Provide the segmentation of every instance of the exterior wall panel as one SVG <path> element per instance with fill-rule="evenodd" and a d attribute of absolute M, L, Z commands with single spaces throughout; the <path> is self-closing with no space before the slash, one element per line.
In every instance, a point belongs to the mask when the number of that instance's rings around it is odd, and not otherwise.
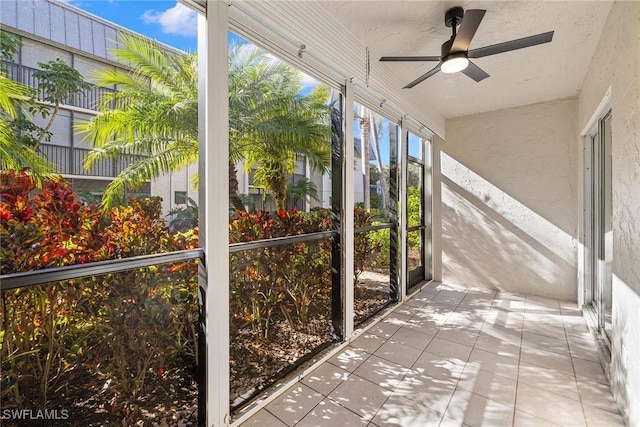
<path fill-rule="evenodd" d="M 605 94 L 610 90 L 611 96 L 612 119 L 613 265 L 611 361 L 607 367 L 614 397 L 624 412 L 626 424 L 632 427 L 640 427 L 640 333 L 640 251 L 640 181 L 638 174 L 640 162 L 640 2 L 614 2 L 586 76 L 579 99 L 578 129 L 586 129 Z"/>
<path fill-rule="evenodd" d="M 80 48 L 79 18 L 78 15 L 69 10 L 65 10 L 65 30 L 66 36 L 65 41 L 68 46 L 76 49 Z"/>
<path fill-rule="evenodd" d="M 46 39 L 51 39 L 50 18 L 50 14 L 49 3 L 35 2 L 34 5 L 34 24 L 35 34 Z"/>
<path fill-rule="evenodd" d="M 50 4 L 50 39 L 61 44 L 66 44 L 65 15 L 64 10 L 59 6 L 54 4 Z"/>
<path fill-rule="evenodd" d="M 443 269 L 442 280 L 446 282 L 575 301 L 577 282 L 577 212 L 577 186 L 576 100 L 561 100 L 447 120 L 447 142 L 439 144 L 439 151 L 442 231 L 440 251 Z"/>

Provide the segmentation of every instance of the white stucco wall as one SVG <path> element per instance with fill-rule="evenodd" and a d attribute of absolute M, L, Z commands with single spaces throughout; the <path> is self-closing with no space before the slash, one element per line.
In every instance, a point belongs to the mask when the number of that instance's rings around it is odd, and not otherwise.
<path fill-rule="evenodd" d="M 175 191 L 183 191 L 187 192 L 187 196 L 198 202 L 198 194 L 197 189 L 194 189 L 191 183 L 191 179 L 197 172 L 197 164 L 192 164 L 177 172 L 164 174 L 151 181 L 151 196 L 160 196 L 162 199 L 162 208 L 163 216 L 167 215 L 171 210 L 177 207 L 175 200 Z"/>
<path fill-rule="evenodd" d="M 615 2 L 605 25 L 597 48 L 591 63 L 579 98 L 578 127 L 582 129 L 587 126 L 608 89 L 611 88 L 612 125 L 613 203 L 613 307 L 612 348 L 610 374 L 614 396 L 625 413 L 626 423 L 632 427 L 640 427 L 640 2 Z"/>
<path fill-rule="evenodd" d="M 577 254 L 576 232 L 577 228 L 577 175 L 576 100 L 569 99 L 531 105 L 447 120 L 446 125 L 447 141 L 436 139 L 434 147 L 434 203 L 434 221 L 441 224 L 441 230 L 434 238 L 434 274 L 444 282 L 501 289 L 513 292 L 546 296 L 568 300 L 576 300 Z"/>

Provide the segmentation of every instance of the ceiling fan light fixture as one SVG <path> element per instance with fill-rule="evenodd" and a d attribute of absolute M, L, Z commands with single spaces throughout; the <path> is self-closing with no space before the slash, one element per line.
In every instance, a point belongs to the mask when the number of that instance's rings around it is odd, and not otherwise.
<path fill-rule="evenodd" d="M 467 68 L 469 61 L 466 56 L 465 52 L 460 52 L 448 55 L 441 65 L 441 71 L 444 73 L 454 73 L 459 72 Z"/>

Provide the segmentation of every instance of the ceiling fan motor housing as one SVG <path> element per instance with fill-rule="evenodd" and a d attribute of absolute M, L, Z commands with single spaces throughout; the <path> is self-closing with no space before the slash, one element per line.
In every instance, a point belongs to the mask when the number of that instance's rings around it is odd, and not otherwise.
<path fill-rule="evenodd" d="M 459 25 L 464 15 L 464 9 L 461 7 L 454 7 L 447 10 L 445 14 L 445 25 L 448 27 L 453 27 L 455 22 L 455 26 Z"/>

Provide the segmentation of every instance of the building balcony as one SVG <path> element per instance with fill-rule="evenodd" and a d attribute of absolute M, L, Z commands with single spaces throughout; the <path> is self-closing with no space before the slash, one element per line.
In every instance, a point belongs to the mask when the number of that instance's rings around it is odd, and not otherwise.
<path fill-rule="evenodd" d="M 102 97 L 106 94 L 115 92 L 114 89 L 96 86 L 93 86 L 89 89 L 82 89 L 80 94 L 73 94 L 70 99 L 65 100 L 64 104 L 70 106 L 80 108 L 87 110 L 96 110 Z M 22 65 L 7 61 L 2 61 L 2 67 L 6 69 L 9 78 L 28 87 L 38 90 L 39 86 L 39 80 L 33 75 L 38 69 Z M 41 100 L 44 96 L 44 93 L 39 90 L 38 95 Z"/>
<path fill-rule="evenodd" d="M 90 149 L 56 145 L 52 144 L 40 144 L 39 150 L 43 157 L 56 165 L 60 174 L 67 175 L 114 178 L 125 169 L 132 164 L 140 160 L 142 156 L 123 154 L 117 159 L 108 159 L 94 164 L 89 170 L 84 167 L 86 158 L 90 152 Z"/>

